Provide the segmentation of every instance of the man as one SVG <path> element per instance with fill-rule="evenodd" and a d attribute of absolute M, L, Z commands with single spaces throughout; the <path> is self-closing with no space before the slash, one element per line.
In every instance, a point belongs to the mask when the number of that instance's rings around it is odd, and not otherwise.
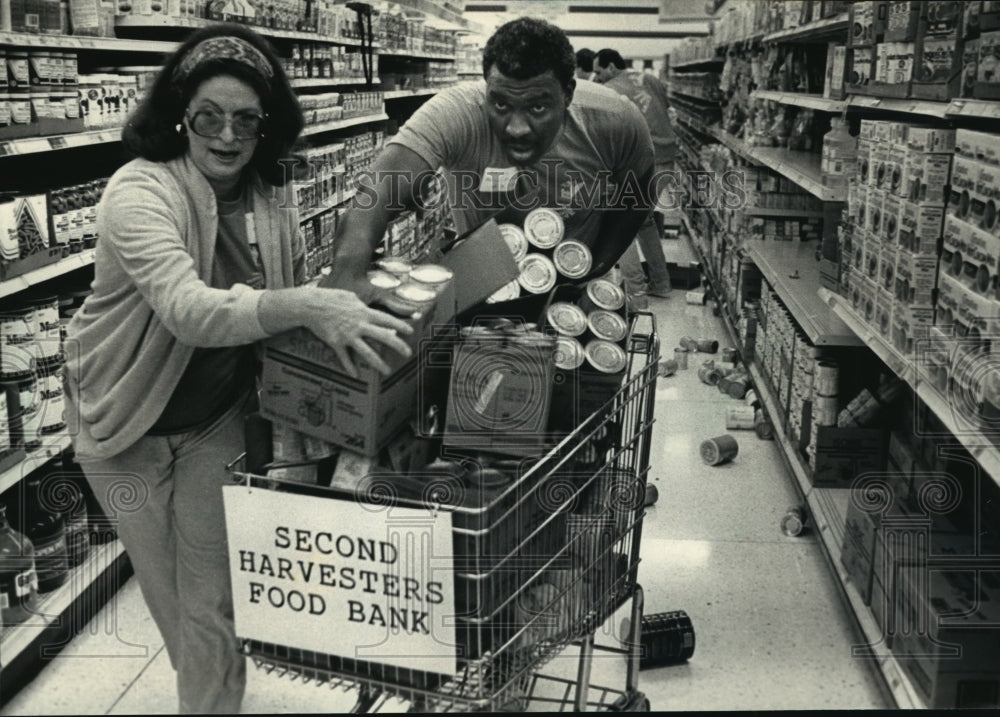
<path fill-rule="evenodd" d="M 337 251 L 329 284 L 361 289 L 373 253 L 393 215 L 422 199 L 432 170 L 443 166 L 453 188 L 452 209 L 459 234 L 474 227 L 505 210 L 505 221 L 521 221 L 535 206 L 556 207 L 563 219 L 566 235 L 589 246 L 594 260 L 588 279 L 611 270 L 651 211 L 650 185 L 653 175 L 652 145 L 647 126 L 635 105 L 614 92 L 588 82 L 576 87 L 574 51 L 562 30 L 544 21 L 520 17 L 501 26 L 485 45 L 483 62 L 484 82 L 466 83 L 444 90 L 422 106 L 390 141 L 375 162 L 372 182 L 363 187 L 338 228 Z"/>
<path fill-rule="evenodd" d="M 576 79 L 593 80 L 593 60 L 596 53 L 588 48 L 582 48 L 575 53 L 576 67 Z"/>
<path fill-rule="evenodd" d="M 650 73 L 642 73 L 633 79 L 626 70 L 626 64 L 620 53 L 611 49 L 602 49 L 594 58 L 595 80 L 631 99 L 639 108 L 648 125 L 654 146 L 657 173 L 672 170 L 677 150 L 677 138 L 668 118 L 669 101 L 665 85 Z M 636 238 L 646 259 L 651 285 L 647 288 L 638 253 L 634 248 L 629 248 L 621 262 L 627 292 L 636 308 L 644 308 L 646 303 L 645 295 L 664 297 L 670 293 L 670 281 L 662 248 L 663 224 L 662 216 L 654 211 L 652 217 L 640 229 Z"/>

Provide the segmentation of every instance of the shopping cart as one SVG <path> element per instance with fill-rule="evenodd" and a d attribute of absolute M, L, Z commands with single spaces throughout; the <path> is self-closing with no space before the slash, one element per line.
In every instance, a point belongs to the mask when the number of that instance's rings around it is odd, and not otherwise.
<path fill-rule="evenodd" d="M 455 608 L 456 669 L 449 673 L 423 671 L 337 653 L 351 651 L 331 645 L 330 653 L 307 650 L 240 635 L 241 648 L 260 669 L 292 679 L 359 690 L 355 711 L 377 710 L 387 698 L 401 698 L 420 711 L 503 711 L 589 709 L 648 711 L 650 705 L 638 688 L 642 591 L 637 582 L 646 480 L 649 466 L 659 345 L 653 315 L 639 312 L 631 317 L 627 342 L 628 366 L 621 386 L 594 412 L 542 456 L 504 465 L 516 475 L 510 485 L 483 505 L 463 505 L 454 498 L 461 492 L 458 485 L 440 476 L 424 480 L 419 494 L 393 493 L 392 503 L 425 511 L 451 511 Z M 372 480 L 366 494 L 280 481 L 243 471 L 242 456 L 230 466 L 236 482 L 257 489 L 294 493 L 320 499 L 385 503 L 392 484 Z M 617 653 L 626 664 L 625 683 L 619 690 L 590 684 L 595 652 Z M 568 652 L 578 656 L 573 679 L 542 674 L 544 666 Z M 617 623 L 623 631 L 612 646 L 595 643 L 595 632 L 621 614 L 629 615 Z"/>

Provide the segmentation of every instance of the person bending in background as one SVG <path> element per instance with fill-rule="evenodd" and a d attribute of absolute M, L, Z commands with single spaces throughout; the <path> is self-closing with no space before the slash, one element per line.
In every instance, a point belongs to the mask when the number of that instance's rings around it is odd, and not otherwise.
<path fill-rule="evenodd" d="M 575 77 L 578 79 L 593 80 L 593 60 L 596 53 L 588 48 L 582 48 L 575 53 L 576 69 Z"/>
<path fill-rule="evenodd" d="M 387 368 L 366 341 L 379 342 L 406 355 L 410 350 L 397 334 L 411 331 L 403 321 L 369 308 L 350 291 L 304 286 L 304 248 L 285 161 L 303 125 L 303 116 L 279 61 L 265 40 L 242 26 L 216 25 L 194 33 L 163 66 L 149 95 L 123 130 L 123 142 L 136 157 L 112 175 L 100 204 L 93 291 L 68 326 L 66 375 L 67 417 L 77 459 L 106 513 L 113 518 L 176 673 L 181 713 L 238 713 L 246 685 L 245 658 L 237 651 L 221 486 L 231 480 L 224 467 L 244 450 L 243 416 L 255 407 L 256 341 L 296 327 L 307 327 L 349 363 L 348 348 L 387 372 Z M 120 505 L 123 490 L 133 500 Z"/>
<path fill-rule="evenodd" d="M 613 268 L 651 211 L 650 184 L 653 175 L 652 142 L 646 124 L 637 107 L 614 92 L 590 82 L 576 83 L 574 53 L 564 31 L 544 21 L 521 17 L 500 26 L 486 44 L 483 60 L 483 82 L 462 84 L 440 92 L 421 107 L 390 141 L 375 162 L 372 186 L 358 190 L 369 209 L 359 209 L 360 195 L 339 225 L 332 279 L 335 285 L 359 285 L 389 220 L 405 205 L 412 206 L 423 196 L 424 184 L 420 179 L 442 165 L 466 190 L 451 205 L 459 234 L 482 224 L 504 206 L 522 217 L 537 206 L 557 208 L 563 218 L 566 236 L 589 246 L 594 260 L 589 277 L 601 276 Z M 601 185 L 586 185 L 602 176 L 618 187 L 630 187 L 632 191 L 609 192 L 610 199 L 591 191 Z"/>
<path fill-rule="evenodd" d="M 652 138 L 655 154 L 656 172 L 673 171 L 677 150 L 677 138 L 668 118 L 669 102 L 666 88 L 660 80 L 651 74 L 643 72 L 633 78 L 626 70 L 626 64 L 620 53 L 612 49 L 601 49 L 594 58 L 595 80 L 627 97 L 637 105 L 647 123 Z M 664 231 L 662 216 L 655 209 L 651 216 L 641 227 L 636 238 L 644 256 L 649 274 L 648 282 L 642 268 L 638 253 L 634 245 L 622 257 L 621 266 L 627 292 L 636 308 L 646 308 L 646 295 L 661 297 L 669 295 L 671 285 L 661 242 Z"/>

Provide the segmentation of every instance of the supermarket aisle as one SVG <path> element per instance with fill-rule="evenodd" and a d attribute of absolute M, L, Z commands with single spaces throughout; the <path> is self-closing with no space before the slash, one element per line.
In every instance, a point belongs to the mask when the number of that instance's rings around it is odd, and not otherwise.
<path fill-rule="evenodd" d="M 887 707 L 868 665 L 851 657 L 852 630 L 814 536 L 785 537 L 778 526 L 782 515 L 797 499 L 774 442 L 759 441 L 752 432 L 736 432 L 741 452 L 732 464 L 712 468 L 701 462 L 698 448 L 703 439 L 725 433 L 724 408 L 734 400 L 698 381 L 695 354 L 688 370 L 658 381 L 651 478 L 660 491 L 659 503 L 648 511 L 644 528 L 639 579 L 645 590 L 646 613 L 683 609 L 692 618 L 697 639 L 694 657 L 688 664 L 641 672 L 640 685 L 656 710 L 858 709 Z M 57 660 L 5 707 L 1 714 L 162 714 L 176 711 L 172 669 L 133 579 Z M 251 668 L 245 713 L 344 712 L 352 707 L 355 694 L 276 678 Z M 708 307 L 687 305 L 679 288 L 671 298 L 650 300 L 659 328 L 663 355 L 671 355 L 681 336 L 712 337 L 729 346 L 726 330 Z M 623 687 L 619 660 L 594 663 L 593 682 L 618 689 Z M 677 255 L 677 242 L 666 241 L 667 254 Z M 394 701 L 384 711 L 403 711 L 406 706 Z"/>

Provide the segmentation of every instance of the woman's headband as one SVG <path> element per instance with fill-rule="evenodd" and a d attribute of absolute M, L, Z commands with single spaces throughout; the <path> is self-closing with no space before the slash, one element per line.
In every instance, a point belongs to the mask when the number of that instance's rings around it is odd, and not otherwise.
<path fill-rule="evenodd" d="M 254 69 L 266 78 L 272 78 L 273 70 L 267 59 L 261 51 L 243 39 L 232 36 L 219 36 L 206 39 L 195 46 L 185 55 L 176 68 L 173 75 L 174 80 L 180 82 L 187 78 L 196 67 L 207 61 L 217 59 L 231 59 L 244 64 Z"/>

